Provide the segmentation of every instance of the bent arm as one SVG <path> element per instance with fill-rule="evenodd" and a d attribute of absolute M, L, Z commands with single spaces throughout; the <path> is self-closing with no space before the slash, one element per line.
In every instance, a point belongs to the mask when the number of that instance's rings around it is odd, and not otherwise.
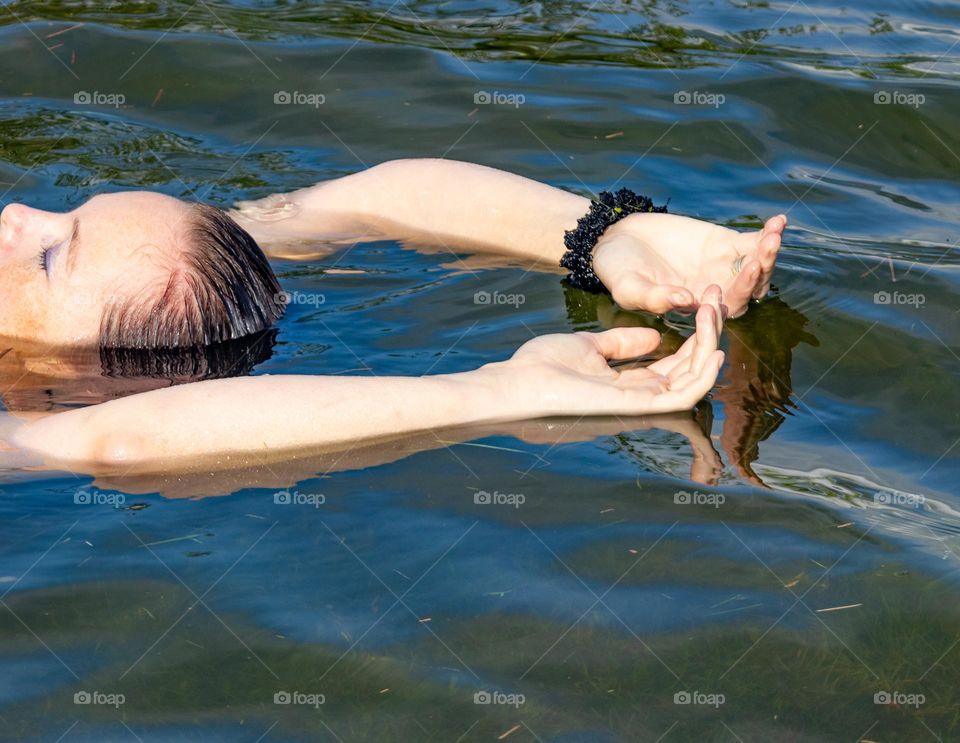
<path fill-rule="evenodd" d="M 387 162 L 348 176 L 289 193 L 251 202 L 242 202 L 231 214 L 258 242 L 269 256 L 295 258 L 316 253 L 315 241 L 391 239 L 414 245 L 504 255 L 527 259 L 555 270 L 564 251 L 563 232 L 573 228 L 589 207 L 589 199 L 511 173 L 476 164 L 440 159 L 408 159 Z"/>

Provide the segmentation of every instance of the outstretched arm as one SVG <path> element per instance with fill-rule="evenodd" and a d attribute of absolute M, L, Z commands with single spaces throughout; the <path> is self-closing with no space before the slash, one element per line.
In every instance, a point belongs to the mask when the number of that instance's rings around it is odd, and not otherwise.
<path fill-rule="evenodd" d="M 705 295 L 697 319 L 697 332 L 674 354 L 641 368 L 610 367 L 611 360 L 636 359 L 658 349 L 661 337 L 654 330 L 637 328 L 538 337 L 521 347 L 512 358 L 465 373 L 419 377 L 356 377 L 264 376 L 205 381 L 143 393 L 27 423 L 13 435 L 13 443 L 43 456 L 49 465 L 95 472 L 158 471 L 201 468 L 223 469 L 288 457 L 300 452 L 458 425 L 493 423 L 551 416 L 638 415 L 691 409 L 715 383 L 724 354 L 716 349 L 722 318 L 719 291 L 715 287 Z"/>
<path fill-rule="evenodd" d="M 383 239 L 459 252 L 493 253 L 527 261 L 532 269 L 556 271 L 564 250 L 563 237 L 589 209 L 589 199 L 507 172 L 475 164 L 441 159 L 393 160 L 345 177 L 289 193 L 238 204 L 232 215 L 273 257 L 293 259 L 317 255 L 317 243 Z M 716 283 L 722 287 L 732 317 L 742 313 L 751 297 L 767 293 L 786 217 L 773 217 L 760 232 L 742 233 L 691 218 L 660 214 L 634 214 L 608 229 L 595 250 L 595 271 L 622 307 L 662 313 L 672 309 L 693 308 L 708 285 Z"/>

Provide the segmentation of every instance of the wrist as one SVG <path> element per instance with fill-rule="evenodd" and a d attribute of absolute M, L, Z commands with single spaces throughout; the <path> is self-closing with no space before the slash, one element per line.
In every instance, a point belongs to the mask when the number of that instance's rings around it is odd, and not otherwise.
<path fill-rule="evenodd" d="M 567 281 L 573 286 L 591 292 L 610 291 L 598 274 L 595 262 L 597 248 L 604 241 L 608 242 L 619 233 L 613 230 L 618 224 L 636 216 L 667 212 L 666 206 L 656 206 L 649 197 L 640 195 L 624 187 L 615 193 L 601 192 L 596 200 L 591 202 L 589 211 L 578 220 L 576 228 L 565 233 L 564 240 L 566 250 L 560 262 L 561 267 L 568 269 Z"/>
<path fill-rule="evenodd" d="M 449 375 L 445 378 L 457 389 L 457 403 L 461 412 L 460 421 L 465 424 L 487 424 L 522 420 L 539 417 L 545 413 L 537 395 L 524 384 L 514 361 L 509 360 L 487 364 L 469 372 Z"/>

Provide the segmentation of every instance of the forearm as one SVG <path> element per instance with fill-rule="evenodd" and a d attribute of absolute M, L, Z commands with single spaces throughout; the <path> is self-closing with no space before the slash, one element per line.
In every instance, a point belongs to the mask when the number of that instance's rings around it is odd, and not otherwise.
<path fill-rule="evenodd" d="M 528 259 L 555 267 L 564 253 L 563 236 L 588 209 L 589 199 L 507 172 L 475 164 L 439 159 L 413 159 L 387 162 L 355 174 L 242 207 L 232 215 L 271 253 L 271 243 L 284 243 L 283 254 L 289 254 L 291 240 L 338 240 L 347 236 L 390 239 L 459 251 L 498 253 Z"/>
<path fill-rule="evenodd" d="M 186 459 L 196 465 L 238 466 L 281 457 L 292 452 L 333 448 L 348 442 L 371 441 L 391 436 L 458 425 L 484 424 L 524 417 L 523 406 L 509 402 L 498 380 L 495 364 L 471 372 L 427 377 L 349 377 L 265 376 L 206 381 L 147 392 L 84 409 L 57 414 L 23 426 L 13 439 L 17 445 L 39 453 L 55 464 L 75 465 L 84 470 L 152 470 L 182 464 Z"/>

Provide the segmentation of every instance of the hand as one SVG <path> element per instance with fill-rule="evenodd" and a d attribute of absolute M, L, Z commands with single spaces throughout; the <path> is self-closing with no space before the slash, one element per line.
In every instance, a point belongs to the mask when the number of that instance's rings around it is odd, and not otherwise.
<path fill-rule="evenodd" d="M 506 374 L 500 381 L 507 394 L 531 416 L 628 414 L 639 415 L 689 410 L 706 395 L 715 382 L 724 356 L 717 348 L 723 320 L 720 288 L 711 285 L 703 294 L 696 320 L 696 332 L 676 352 L 642 368 L 611 368 L 609 361 L 632 359 L 654 352 L 660 345 L 660 335 L 655 330 L 644 328 L 620 328 L 597 333 L 581 333 L 541 336 L 530 341 L 520 348 L 509 361 L 496 366 L 496 372 Z"/>
<path fill-rule="evenodd" d="M 647 213 L 630 215 L 605 230 L 594 250 L 594 270 L 620 306 L 662 314 L 670 310 L 689 309 L 697 306 L 696 299 L 712 284 L 720 285 L 730 318 L 744 313 L 751 298 L 759 299 L 767 294 L 787 218 L 781 215 L 769 219 L 760 232 L 743 233 L 699 220 L 670 214 Z M 740 258 L 739 271 L 735 271 Z"/>

